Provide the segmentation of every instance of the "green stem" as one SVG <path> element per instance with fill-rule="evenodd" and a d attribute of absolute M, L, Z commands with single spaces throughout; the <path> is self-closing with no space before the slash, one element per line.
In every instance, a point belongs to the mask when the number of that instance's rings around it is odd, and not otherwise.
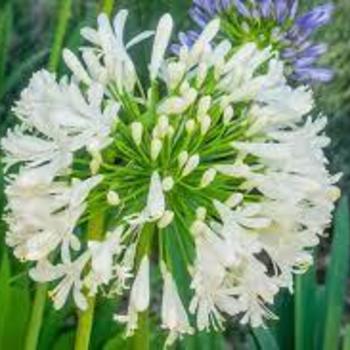
<path fill-rule="evenodd" d="M 64 41 L 64 38 L 68 28 L 68 25 L 71 14 L 72 0 L 60 0 L 59 11 L 57 20 L 56 29 L 54 35 L 54 39 L 49 62 L 49 68 L 53 73 L 57 70 L 59 62 L 60 62 L 61 54 Z"/>
<path fill-rule="evenodd" d="M 88 302 L 88 306 L 87 310 L 79 313 L 79 317 L 78 326 L 76 334 L 75 345 L 75 350 L 87 350 L 89 349 L 91 330 L 92 330 L 96 297 L 89 297 Z M 98 212 L 91 219 L 88 225 L 88 231 L 87 236 L 88 240 L 101 240 L 103 236 L 104 228 L 104 217 L 102 213 Z"/>
<path fill-rule="evenodd" d="M 142 313 L 139 313 L 138 318 L 138 328 L 135 333 L 131 340 L 131 346 L 130 350 L 149 350 L 150 348 L 150 344 L 149 323 L 149 314 L 148 310 Z"/>
<path fill-rule="evenodd" d="M 102 12 L 106 13 L 109 17 L 110 17 L 113 11 L 114 7 L 115 0 L 103 0 L 102 3 Z"/>
<path fill-rule="evenodd" d="M 138 314 L 138 327 L 134 335 L 130 340 L 130 350 L 150 350 L 150 343 L 149 320 L 149 313 L 147 309 L 146 311 Z M 151 244 L 155 230 L 155 226 L 152 224 L 147 224 L 142 231 L 138 246 L 138 249 L 136 259 L 136 266 L 139 266 L 141 262 L 143 257 L 150 254 Z"/>
<path fill-rule="evenodd" d="M 42 324 L 46 298 L 48 288 L 47 284 L 38 285 L 36 290 L 35 295 L 32 311 L 25 343 L 25 350 L 36 350 L 40 333 L 41 326 Z"/>

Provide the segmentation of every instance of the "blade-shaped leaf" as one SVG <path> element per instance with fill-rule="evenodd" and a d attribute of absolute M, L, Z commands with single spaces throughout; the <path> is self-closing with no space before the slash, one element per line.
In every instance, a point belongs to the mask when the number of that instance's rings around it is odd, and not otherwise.
<path fill-rule="evenodd" d="M 315 326 L 317 319 L 315 319 L 315 298 L 317 286 L 314 266 L 312 266 L 306 274 L 295 277 L 295 290 L 294 295 L 295 317 L 295 349 L 297 350 L 312 349 L 314 344 Z"/>
<path fill-rule="evenodd" d="M 272 333 L 268 328 L 264 328 L 260 327 L 252 330 L 253 335 L 258 345 L 261 350 L 279 350 L 279 348 L 276 340 Z"/>
<path fill-rule="evenodd" d="M 349 221 L 349 214 L 348 199 L 345 195 L 340 202 L 335 217 L 335 227 L 331 253 L 330 265 L 327 272 L 326 285 L 326 306 L 325 311 L 323 332 L 324 336 L 323 341 L 323 350 L 332 350 L 336 348 L 339 341 L 339 336 L 341 323 L 341 319 L 344 307 L 344 301 L 346 289 L 347 277 L 349 269 L 350 234 Z"/>

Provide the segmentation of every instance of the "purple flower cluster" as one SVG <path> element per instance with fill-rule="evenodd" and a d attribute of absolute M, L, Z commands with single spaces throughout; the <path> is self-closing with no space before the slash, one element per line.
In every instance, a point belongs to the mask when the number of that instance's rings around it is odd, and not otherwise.
<path fill-rule="evenodd" d="M 330 81 L 333 75 L 330 69 L 318 67 L 317 62 L 327 49 L 326 44 L 320 44 L 312 42 L 312 35 L 318 29 L 329 22 L 333 9 L 333 4 L 327 4 L 318 6 L 302 15 L 298 15 L 298 0 L 194 0 L 190 13 L 191 17 L 201 29 L 215 16 L 221 16 L 229 25 L 236 26 L 234 31 L 225 33 L 229 35 L 243 29 L 243 34 L 251 29 L 260 37 L 268 36 L 269 44 L 276 43 L 281 52 L 281 56 L 290 68 L 290 74 L 293 79 L 305 82 L 325 82 Z M 198 32 L 194 29 L 185 33 L 180 33 L 179 38 L 180 43 L 190 47 L 198 36 Z M 240 40 L 238 36 L 231 38 L 236 42 Z"/>

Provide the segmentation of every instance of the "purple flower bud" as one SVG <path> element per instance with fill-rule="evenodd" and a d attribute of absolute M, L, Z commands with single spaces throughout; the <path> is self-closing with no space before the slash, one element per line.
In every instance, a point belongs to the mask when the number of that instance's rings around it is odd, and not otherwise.
<path fill-rule="evenodd" d="M 275 13 L 278 23 L 283 23 L 286 18 L 288 13 L 288 9 L 286 0 L 275 0 Z"/>
<path fill-rule="evenodd" d="M 272 1 L 270 0 L 259 0 L 260 12 L 261 10 L 262 17 L 267 18 L 271 15 L 272 5 Z"/>
<path fill-rule="evenodd" d="M 308 67 L 306 68 L 296 68 L 294 73 L 296 77 L 297 80 L 305 82 L 316 81 L 323 82 L 327 82 L 331 81 L 334 75 L 333 71 L 329 69 L 323 68 Z"/>
<path fill-rule="evenodd" d="M 334 7 L 332 4 L 328 4 L 319 6 L 308 12 L 304 15 L 300 17 L 296 20 L 296 25 L 299 31 L 307 35 L 311 34 L 315 30 L 324 25 L 328 23 L 331 17 Z"/>
<path fill-rule="evenodd" d="M 250 17 L 251 15 L 248 9 L 244 4 L 242 0 L 233 0 L 234 4 L 239 12 L 239 13 L 245 17 Z"/>

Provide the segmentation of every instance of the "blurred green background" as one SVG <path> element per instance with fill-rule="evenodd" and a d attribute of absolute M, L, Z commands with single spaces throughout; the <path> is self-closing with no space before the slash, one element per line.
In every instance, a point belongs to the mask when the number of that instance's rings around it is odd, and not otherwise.
<path fill-rule="evenodd" d="M 335 0 L 336 12 L 330 25 L 319 33 L 320 39 L 329 43 L 329 49 L 323 61 L 335 69 L 335 79 L 329 84 L 315 88 L 318 112 L 329 116 L 328 132 L 333 141 L 328 151 L 332 171 L 344 173 L 341 184 L 344 195 L 338 206 L 334 224 L 321 246 L 315 253 L 316 265 L 304 276 L 296 278 L 295 295 L 290 295 L 287 291 L 278 297 L 275 310 L 281 320 L 270 323 L 268 328 L 254 330 L 240 326 L 234 321 L 228 323 L 227 331 L 223 335 L 203 333 L 187 339 L 173 348 L 204 350 L 208 349 L 321 350 L 350 349 L 350 326 L 349 259 L 350 244 L 348 198 L 350 178 L 350 0 Z M 128 8 L 131 18 L 128 29 L 130 36 L 137 31 L 153 28 L 161 13 L 170 12 L 176 21 L 177 30 L 188 28 L 190 24 L 187 13 L 191 0 L 11 0 L 0 3 L 0 135 L 4 134 L 6 128 L 15 122 L 11 108 L 20 91 L 27 83 L 33 71 L 46 67 L 61 74 L 66 72 L 61 60 L 61 50 L 66 46 L 76 52 L 81 44 L 79 34 L 80 28 L 88 24 L 93 26 L 97 15 L 102 9 L 112 14 L 118 9 Z M 9 350 L 66 350 L 73 349 L 76 321 L 76 310 L 69 304 L 59 312 L 53 310 L 48 300 L 44 311 L 44 321 L 40 330 L 38 344 L 26 342 L 27 329 L 31 319 L 37 316 L 31 314 L 36 287 L 27 277 L 25 265 L 18 263 L 4 245 L 5 224 L 0 221 L 0 349 Z M 99 350 L 126 349 L 130 346 L 123 336 L 123 329 L 111 320 L 119 299 L 98 302 L 94 324 L 91 349 Z M 161 349 L 165 335 L 150 322 L 151 349 Z M 135 56 L 141 69 L 146 70 L 145 50 L 141 49 Z M 4 208 L 3 184 L 4 180 L 0 170 L 0 214 Z M 301 5 L 307 8 L 322 1 L 301 0 Z"/>

